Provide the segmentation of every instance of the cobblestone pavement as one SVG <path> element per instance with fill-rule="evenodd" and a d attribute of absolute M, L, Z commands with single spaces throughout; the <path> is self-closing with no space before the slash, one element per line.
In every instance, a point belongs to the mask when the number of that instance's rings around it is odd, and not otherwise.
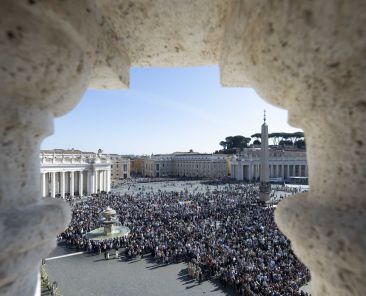
<path fill-rule="evenodd" d="M 186 265 L 183 263 L 164 266 L 149 262 L 148 260 L 134 260 L 127 262 L 115 259 L 105 261 L 103 255 L 93 256 L 89 254 L 75 254 L 69 253 L 67 257 L 54 257 L 66 255 L 68 251 L 59 246 L 49 257 L 56 259 L 46 261 L 46 269 L 51 279 L 57 281 L 61 291 L 64 296 L 101 296 L 108 295 L 145 296 L 202 295 L 208 295 L 212 296 L 221 295 L 233 295 L 232 291 L 226 290 L 216 283 L 209 281 L 205 281 L 200 284 L 188 276 L 186 269 Z"/>

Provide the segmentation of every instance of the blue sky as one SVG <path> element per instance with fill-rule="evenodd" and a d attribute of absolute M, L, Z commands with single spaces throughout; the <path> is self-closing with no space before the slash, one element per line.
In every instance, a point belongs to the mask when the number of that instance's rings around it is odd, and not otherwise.
<path fill-rule="evenodd" d="M 64 148 L 73 148 L 85 151 L 97 151 L 100 147 L 105 153 L 134 154 L 169 153 L 177 151 L 187 151 L 191 149 L 200 152 L 212 152 L 220 148 L 218 143 L 228 136 L 240 135 L 249 136 L 260 131 L 260 127 L 263 120 L 263 110 L 266 109 L 269 132 L 290 132 L 299 130 L 287 125 L 287 111 L 274 107 L 259 97 L 253 89 L 247 88 L 224 88 L 219 85 L 219 70 L 217 66 L 209 67 L 179 68 L 131 68 L 130 73 L 130 88 L 126 90 L 87 90 L 80 102 L 71 112 L 55 120 L 54 135 L 45 139 L 42 145 L 42 149 Z"/>

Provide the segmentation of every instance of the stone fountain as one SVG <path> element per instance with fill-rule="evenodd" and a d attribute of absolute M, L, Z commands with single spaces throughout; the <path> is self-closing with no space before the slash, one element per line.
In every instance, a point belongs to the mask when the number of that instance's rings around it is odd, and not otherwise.
<path fill-rule="evenodd" d="M 91 231 L 86 234 L 86 238 L 92 240 L 103 240 L 110 239 L 118 237 L 126 236 L 130 233 L 130 229 L 128 227 L 121 225 L 116 215 L 116 211 L 108 206 L 101 214 L 102 216 L 101 221 L 104 227 L 100 227 Z"/>

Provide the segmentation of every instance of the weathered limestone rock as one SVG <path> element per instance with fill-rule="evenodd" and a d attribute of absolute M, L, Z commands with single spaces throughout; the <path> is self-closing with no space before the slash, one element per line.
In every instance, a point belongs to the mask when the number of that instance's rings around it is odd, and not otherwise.
<path fill-rule="evenodd" d="M 366 218 L 366 165 L 365 161 L 366 105 L 365 44 L 366 2 L 361 0 L 304 1 L 163 0 L 149 1 L 108 0 L 104 1 L 84 0 L 45 1 L 37 0 L 2 0 L 0 6 L 0 81 L 1 131 L 0 178 L 0 291 L 0 295 L 30 295 L 35 288 L 38 263 L 52 248 L 56 234 L 66 226 L 70 218 L 66 206 L 56 201 L 41 200 L 39 181 L 39 148 L 41 140 L 52 132 L 52 118 L 66 113 L 76 105 L 87 86 L 98 88 L 126 88 L 129 83 L 129 66 L 188 66 L 220 64 L 222 84 L 227 86 L 254 87 L 263 98 L 288 110 L 291 123 L 304 129 L 307 142 L 311 192 L 283 201 L 276 212 L 276 220 L 282 230 L 292 241 L 296 254 L 312 271 L 313 295 L 363 295 L 366 288 L 366 238 L 365 234 Z"/>
<path fill-rule="evenodd" d="M 53 117 L 61 115 L 72 109 L 79 100 L 89 81 L 90 74 L 96 62 L 93 51 L 96 47 L 97 41 L 95 34 L 99 27 L 95 16 L 90 16 L 85 9 L 86 1 L 59 2 L 15 1 L 10 0 L 1 2 L 0 17 L 1 26 L 0 45 L 0 104 L 2 112 L 0 119 L 1 148 L 0 161 L 0 249 L 0 295 L 33 295 L 36 286 L 39 263 L 55 245 L 55 236 L 68 226 L 70 219 L 70 212 L 65 203 L 54 200 L 41 200 L 39 171 L 40 172 L 39 152 L 41 140 L 53 132 Z"/>
<path fill-rule="evenodd" d="M 196 0 L 192 1 L 170 0 L 157 0 L 153 1 L 141 0 L 128 1 L 124 0 L 105 0 L 95 2 L 124 45 L 133 66 L 153 66 L 158 67 L 191 66 L 217 64 L 221 49 L 225 26 L 225 19 L 232 0 Z"/>
<path fill-rule="evenodd" d="M 365 58 L 366 44 L 364 24 L 366 20 L 366 3 L 362 1 L 237 1 L 232 8 L 226 33 L 221 64 L 223 85 L 252 86 L 267 100 L 288 110 L 291 124 L 305 129 L 311 189 L 308 194 L 301 194 L 282 202 L 276 212 L 276 221 L 281 229 L 291 240 L 296 254 L 310 268 L 312 275 L 312 291 L 314 295 L 364 295 L 366 288 L 366 198 L 366 151 L 365 147 L 366 125 L 366 62 Z"/>

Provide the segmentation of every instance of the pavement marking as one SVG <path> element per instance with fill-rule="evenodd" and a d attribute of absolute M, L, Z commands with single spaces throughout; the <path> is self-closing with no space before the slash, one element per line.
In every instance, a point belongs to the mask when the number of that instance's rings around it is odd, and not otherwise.
<path fill-rule="evenodd" d="M 83 254 L 87 252 L 85 252 L 81 251 L 83 252 L 79 252 L 68 254 L 63 255 L 47 258 L 44 260 L 48 261 L 58 259 L 67 257 Z"/>

